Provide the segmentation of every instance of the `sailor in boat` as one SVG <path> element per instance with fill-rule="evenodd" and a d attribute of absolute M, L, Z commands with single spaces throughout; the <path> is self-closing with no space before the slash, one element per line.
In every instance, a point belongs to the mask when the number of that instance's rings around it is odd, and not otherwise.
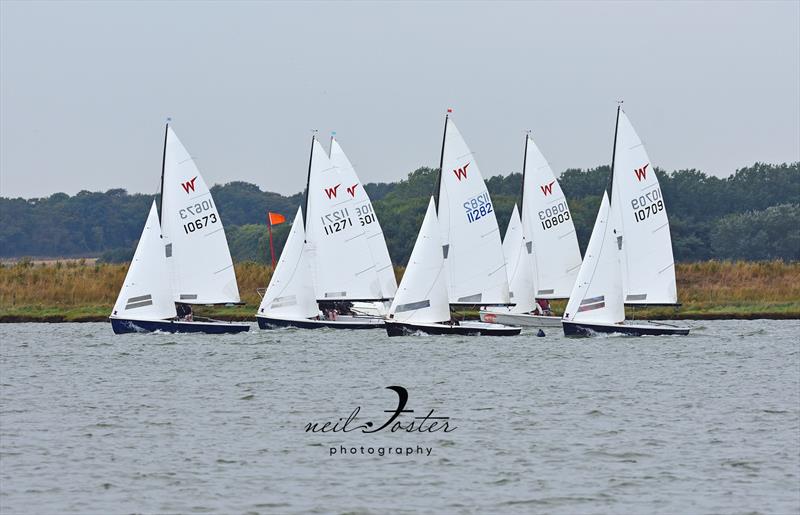
<path fill-rule="evenodd" d="M 181 303 L 176 303 L 176 309 L 178 320 L 190 322 L 193 321 L 193 314 L 191 306 L 189 304 Z"/>
<path fill-rule="evenodd" d="M 545 299 L 537 299 L 535 308 L 533 314 L 537 315 L 548 316 L 553 316 L 553 312 L 549 300 Z"/>

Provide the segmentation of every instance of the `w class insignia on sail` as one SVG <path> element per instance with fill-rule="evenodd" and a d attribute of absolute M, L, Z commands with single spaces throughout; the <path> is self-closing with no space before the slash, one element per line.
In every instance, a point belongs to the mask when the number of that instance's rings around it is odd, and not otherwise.
<path fill-rule="evenodd" d="M 460 181 L 467 178 L 467 167 L 468 167 L 470 163 L 468 162 L 467 164 L 462 167 L 464 168 L 460 168 L 453 170 L 455 175 L 459 181 Z"/>
<path fill-rule="evenodd" d="M 555 180 L 554 180 L 549 183 L 544 185 L 541 185 L 540 187 L 545 197 L 546 196 L 553 193 L 552 192 L 552 191 Z"/>
<path fill-rule="evenodd" d="M 186 182 L 181 184 L 181 185 L 186 193 L 189 194 L 190 191 L 193 192 L 195 191 L 195 182 L 197 178 L 197 175 L 190 180 Z"/>
<path fill-rule="evenodd" d="M 643 179 L 647 180 L 646 179 L 646 170 L 649 165 L 649 163 L 643 166 L 643 167 L 638 169 L 634 169 L 634 172 L 639 182 Z"/>
<path fill-rule="evenodd" d="M 328 199 L 335 198 L 336 199 L 338 187 L 342 184 L 337 184 L 337 185 L 331 188 L 324 188 L 325 194 L 327 195 Z"/>

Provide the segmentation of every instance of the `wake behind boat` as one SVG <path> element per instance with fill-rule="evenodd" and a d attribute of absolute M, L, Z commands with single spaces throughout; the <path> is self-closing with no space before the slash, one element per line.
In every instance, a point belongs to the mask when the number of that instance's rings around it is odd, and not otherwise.
<path fill-rule="evenodd" d="M 194 162 L 167 123 L 162 166 L 160 217 L 153 202 L 134 256 L 110 318 L 115 333 L 163 331 L 173 333 L 187 332 L 216 334 L 249 331 L 250 324 L 195 318 L 190 305 L 236 304 L 240 302 L 237 283 L 221 219 L 209 190 Z"/>

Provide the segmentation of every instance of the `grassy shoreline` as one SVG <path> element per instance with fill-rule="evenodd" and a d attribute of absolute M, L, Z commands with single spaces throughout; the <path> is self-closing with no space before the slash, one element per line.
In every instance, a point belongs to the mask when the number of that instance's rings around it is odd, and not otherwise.
<path fill-rule="evenodd" d="M 681 307 L 638 308 L 628 311 L 628 318 L 661 320 L 676 319 L 800 319 L 800 263 L 770 262 L 708 262 L 678 264 L 676 270 Z M 128 265 L 107 265 L 79 261 L 65 262 L 56 261 L 36 264 L 27 262 L 0 266 L 0 323 L 23 322 L 89 322 L 106 321 L 126 272 Z M 254 263 L 239 263 L 236 269 L 243 305 L 231 307 L 200 307 L 195 311 L 201 315 L 225 320 L 254 321 L 260 299 L 255 290 L 268 284 L 271 273 L 270 267 Z M 560 312 L 565 302 L 556 302 L 553 307 Z M 399 279 L 403 270 L 399 267 L 396 271 Z"/>

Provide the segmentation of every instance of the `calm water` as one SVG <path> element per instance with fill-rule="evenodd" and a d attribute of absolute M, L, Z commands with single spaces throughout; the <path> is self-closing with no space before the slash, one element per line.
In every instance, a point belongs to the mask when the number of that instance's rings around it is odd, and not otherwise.
<path fill-rule="evenodd" d="M 695 322 L 690 338 L 604 338 L 568 341 L 554 331 L 544 339 L 528 334 L 509 339 L 434 337 L 388 338 L 381 331 L 347 332 L 258 331 L 227 337 L 154 335 L 113 336 L 109 324 L 0 324 L 0 513 L 17 513 L 557 513 L 796 513 L 800 508 L 800 350 L 797 321 Z M 399 396 L 385 386 L 405 386 L 413 413 L 399 415 L 403 425 L 429 413 L 448 418 L 449 432 L 305 433 L 307 422 L 336 422 L 361 406 L 355 425 L 371 420 L 380 426 L 397 404 Z"/>

